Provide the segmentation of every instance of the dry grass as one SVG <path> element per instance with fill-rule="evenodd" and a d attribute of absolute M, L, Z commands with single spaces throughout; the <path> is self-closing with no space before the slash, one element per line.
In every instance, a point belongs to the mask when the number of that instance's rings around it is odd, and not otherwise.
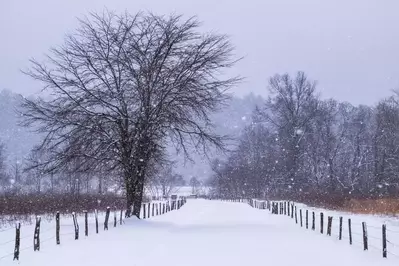
<path fill-rule="evenodd" d="M 399 199 L 387 198 L 381 199 L 351 199 L 346 202 L 343 207 L 343 210 L 354 213 L 365 214 L 376 214 L 395 215 L 399 214 Z"/>

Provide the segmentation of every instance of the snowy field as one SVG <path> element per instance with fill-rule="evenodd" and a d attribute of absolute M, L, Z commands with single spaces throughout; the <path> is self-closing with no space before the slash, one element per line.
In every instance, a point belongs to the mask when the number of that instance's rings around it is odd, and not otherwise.
<path fill-rule="evenodd" d="M 92 234 L 87 238 L 83 236 L 77 241 L 73 240 L 73 234 L 70 238 L 64 237 L 60 246 L 56 246 L 54 242 L 44 243 L 40 252 L 33 252 L 32 248 L 21 253 L 20 265 L 44 266 L 49 265 L 67 266 L 74 265 L 111 265 L 160 266 L 198 266 L 227 265 L 231 266 L 254 265 L 280 265 L 284 266 L 299 265 L 311 266 L 316 265 L 331 266 L 360 265 L 364 266 L 385 265 L 399 265 L 399 259 L 395 258 L 384 259 L 373 252 L 366 252 L 355 246 L 351 246 L 336 239 L 301 228 L 293 222 L 291 218 L 280 215 L 272 215 L 269 211 L 252 208 L 248 204 L 204 200 L 190 200 L 179 210 L 145 220 L 130 219 L 126 220 L 124 225 L 113 228 L 106 232 L 102 231 L 98 235 Z M 0 261 L 1 265 L 16 265 L 11 257 Z"/>
<path fill-rule="evenodd" d="M 343 217 L 342 238 L 341 243 L 349 246 L 349 232 L 348 219 L 351 219 L 352 229 L 352 247 L 363 251 L 363 235 L 362 222 L 365 222 L 367 226 L 368 244 L 369 252 L 381 257 L 382 255 L 382 225 L 385 224 L 387 228 L 387 256 L 389 260 L 394 259 L 399 259 L 399 217 L 365 214 L 356 214 L 311 207 L 300 203 L 294 203 L 297 208 L 298 222 L 296 226 L 300 227 L 300 223 L 299 210 L 302 209 L 303 214 L 303 226 L 302 230 L 305 230 L 305 218 L 306 210 L 308 210 L 309 220 L 309 228 L 311 228 L 312 218 L 312 212 L 315 212 L 315 231 L 312 233 L 320 234 L 320 213 L 323 213 L 324 217 L 324 223 L 323 230 L 325 235 L 327 231 L 327 216 L 333 216 L 332 225 L 332 240 L 338 241 L 339 237 L 339 218 Z M 295 220 L 285 216 L 291 223 L 295 224 Z M 257 202 L 264 202 L 261 200 L 257 200 Z"/>

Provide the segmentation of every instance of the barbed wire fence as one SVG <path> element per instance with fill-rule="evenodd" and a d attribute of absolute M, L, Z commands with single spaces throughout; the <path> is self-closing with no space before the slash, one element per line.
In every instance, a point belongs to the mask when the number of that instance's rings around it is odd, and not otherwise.
<path fill-rule="evenodd" d="M 103 218 L 104 230 L 108 230 L 110 226 L 117 227 L 124 224 L 125 220 L 125 215 L 123 215 L 123 210 L 107 207 L 105 211 L 100 212 L 96 210 L 92 213 L 83 210 L 79 213 L 73 212 L 69 214 L 65 214 L 61 216 L 59 212 L 54 214 L 55 219 L 51 219 L 51 222 L 43 223 L 40 216 L 36 216 L 34 225 L 21 226 L 21 222 L 16 222 L 14 227 L 0 229 L 0 265 L 2 260 L 8 259 L 19 260 L 21 252 L 31 249 L 35 251 L 40 251 L 42 243 L 48 244 L 53 240 L 55 245 L 60 245 L 63 240 L 70 238 L 69 240 L 78 240 L 80 236 L 80 226 L 83 227 L 85 237 L 89 237 L 89 228 L 97 235 L 100 231 L 99 218 Z M 186 202 L 186 198 L 182 197 L 174 199 L 162 201 L 143 203 L 140 213 L 139 218 L 146 219 L 165 214 L 171 211 L 180 209 Z M 111 219 L 111 210 L 113 214 Z"/>
<path fill-rule="evenodd" d="M 365 251 L 372 249 L 379 252 L 383 258 L 388 258 L 388 255 L 394 257 L 399 258 L 399 227 L 397 230 L 388 228 L 386 223 L 382 223 L 380 226 L 362 221 L 352 217 L 344 220 L 342 216 L 333 215 L 325 216 L 325 212 L 311 209 L 291 201 L 272 201 L 264 200 L 251 199 L 247 200 L 237 200 L 247 203 L 254 208 L 268 210 L 273 214 L 280 215 L 285 215 L 293 219 L 295 223 L 308 230 L 310 230 L 336 238 L 340 241 L 344 241 L 353 246 L 361 248 Z"/>

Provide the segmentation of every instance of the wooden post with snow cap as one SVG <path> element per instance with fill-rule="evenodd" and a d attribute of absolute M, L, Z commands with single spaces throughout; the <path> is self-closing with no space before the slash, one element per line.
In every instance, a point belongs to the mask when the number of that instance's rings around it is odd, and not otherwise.
<path fill-rule="evenodd" d="M 110 207 L 107 207 L 106 212 L 106 214 L 104 224 L 104 230 L 108 230 L 108 225 L 110 213 Z"/>
<path fill-rule="evenodd" d="M 40 230 L 41 218 L 40 216 L 36 216 L 36 222 L 34 232 L 34 247 L 33 245 L 34 251 L 39 251 L 40 249 Z"/>

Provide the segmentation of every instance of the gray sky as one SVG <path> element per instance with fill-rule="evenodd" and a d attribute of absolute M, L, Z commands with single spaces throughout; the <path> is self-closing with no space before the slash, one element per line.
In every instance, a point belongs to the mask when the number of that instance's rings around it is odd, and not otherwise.
<path fill-rule="evenodd" d="M 237 49 L 237 54 L 246 57 L 231 72 L 245 76 L 247 80 L 234 91 L 240 96 L 251 92 L 267 96 L 267 80 L 272 74 L 300 70 L 306 71 L 311 78 L 319 81 L 319 89 L 325 97 L 332 97 L 358 104 L 372 104 L 389 94 L 392 89 L 399 88 L 399 0 L 393 0 L 216 0 L 62 0 L 0 0 L 0 89 L 7 89 L 27 95 L 35 93 L 40 89 L 39 85 L 20 73 L 19 69 L 27 68 L 29 57 L 41 58 L 49 47 L 62 43 L 64 34 L 73 31 L 76 26 L 76 19 L 90 11 L 101 11 L 104 7 L 117 11 L 127 10 L 132 13 L 142 10 L 148 10 L 159 14 L 182 13 L 188 16 L 197 15 L 204 23 L 204 30 L 212 30 L 230 35 Z"/>

